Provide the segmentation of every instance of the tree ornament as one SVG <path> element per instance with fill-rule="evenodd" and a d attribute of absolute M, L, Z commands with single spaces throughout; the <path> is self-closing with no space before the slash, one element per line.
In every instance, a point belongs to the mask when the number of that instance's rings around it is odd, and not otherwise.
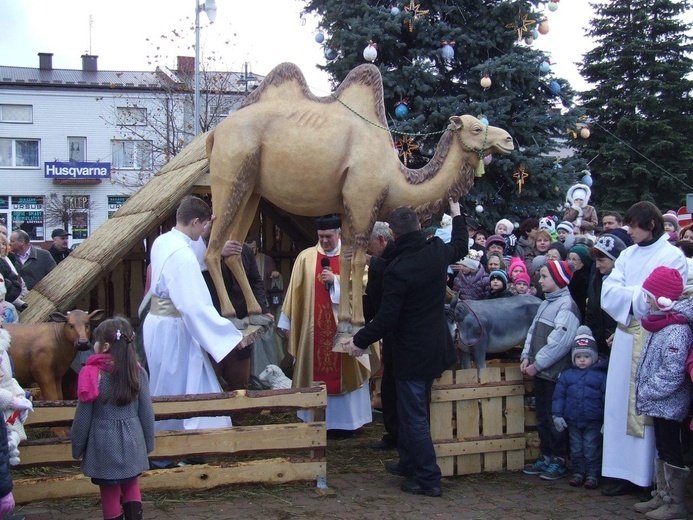
<path fill-rule="evenodd" d="M 365 48 L 363 52 L 363 56 L 367 61 L 372 62 L 376 59 L 378 54 L 377 51 L 377 44 L 370 40 L 368 44 Z"/>
<path fill-rule="evenodd" d="M 483 114 L 479 114 L 477 117 L 477 118 L 481 123 L 485 125 L 489 125 L 489 122 L 487 118 Z"/>
<path fill-rule="evenodd" d="M 489 88 L 492 84 L 492 82 L 489 73 L 485 74 L 484 75 L 480 81 L 480 83 L 481 87 L 485 90 Z"/>
<path fill-rule="evenodd" d="M 525 44 L 530 45 L 532 45 L 534 42 L 534 38 L 530 35 L 532 34 L 528 34 L 524 39 Z"/>
<path fill-rule="evenodd" d="M 394 16 L 400 15 L 401 11 L 397 5 L 393 5 L 390 10 L 390 13 Z"/>
<path fill-rule="evenodd" d="M 556 170 L 562 169 L 561 161 L 560 157 L 556 157 L 556 158 L 554 162 L 553 169 Z"/>
<path fill-rule="evenodd" d="M 539 38 L 540 35 L 537 29 L 534 29 L 532 32 L 532 36 L 535 40 Z"/>
<path fill-rule="evenodd" d="M 314 38 L 317 43 L 321 44 L 324 42 L 325 38 L 323 33 L 321 32 L 317 32 L 319 33 L 316 33 Z"/>
<path fill-rule="evenodd" d="M 486 167 L 487 166 L 492 162 L 493 157 L 491 154 L 484 156 L 483 163 Z"/>
<path fill-rule="evenodd" d="M 441 41 L 441 48 L 442 46 L 441 53 L 443 58 L 446 62 L 450 62 L 454 59 L 455 53 L 454 49 L 455 41 Z"/>
<path fill-rule="evenodd" d="M 541 73 L 548 73 L 550 70 L 550 62 L 549 60 L 545 60 L 540 63 L 539 69 Z"/>
<path fill-rule="evenodd" d="M 549 84 L 549 89 L 553 94 L 558 95 L 560 94 L 561 90 L 561 86 L 556 80 L 552 80 Z"/>
<path fill-rule="evenodd" d="M 395 144 L 396 149 L 397 147 L 399 157 L 401 158 L 406 167 L 410 158 L 411 158 L 414 151 L 419 149 L 420 145 L 416 144 L 412 138 L 408 136 L 402 136 Z"/>
<path fill-rule="evenodd" d="M 410 0 L 409 6 L 405 6 L 404 9 L 407 12 L 412 14 L 412 18 L 404 21 L 410 33 L 413 33 L 414 29 L 414 22 L 418 17 L 429 13 L 429 10 L 420 10 L 420 4 L 415 4 L 414 0 Z"/>
<path fill-rule="evenodd" d="M 584 139 L 586 139 L 590 137 L 591 133 L 590 128 L 584 125 L 580 131 L 580 137 Z"/>
<path fill-rule="evenodd" d="M 537 30 L 541 35 L 545 35 L 549 33 L 550 29 L 548 19 L 544 18 L 545 19 L 542 19 L 538 26 Z"/>
<path fill-rule="evenodd" d="M 477 204 L 479 205 L 476 205 L 475 210 L 477 214 L 482 214 L 484 210 L 484 208 L 481 204 Z"/>
<path fill-rule="evenodd" d="M 326 46 L 324 50 L 324 54 L 325 58 L 329 61 L 335 60 L 337 58 L 338 54 L 336 50 L 332 47 L 330 46 Z"/>
<path fill-rule="evenodd" d="M 518 41 L 522 40 L 524 34 L 530 32 L 530 27 L 537 23 L 535 19 L 530 19 L 528 14 L 522 14 L 521 9 L 518 8 L 518 14 L 513 23 L 506 24 L 504 28 L 510 29 L 517 33 L 517 37 Z"/>
<path fill-rule="evenodd" d="M 583 176 L 581 179 L 581 183 L 589 187 L 591 187 L 593 183 L 593 179 L 591 175 L 591 172 L 587 170 L 583 170 Z"/>
<path fill-rule="evenodd" d="M 404 119 L 408 116 L 409 112 L 409 110 L 408 105 L 406 100 L 398 101 L 395 105 L 395 114 L 398 118 L 403 119 Z"/>
<path fill-rule="evenodd" d="M 549 11 L 554 12 L 558 9 L 558 3 L 553 1 L 549 1 L 551 2 L 548 2 L 548 6 L 547 6 Z"/>
<path fill-rule="evenodd" d="M 524 165 L 520 165 L 517 172 L 513 173 L 513 178 L 516 179 L 516 183 L 518 184 L 518 195 L 521 195 L 522 190 L 522 186 L 524 185 L 526 179 L 530 175 L 526 171 Z"/>

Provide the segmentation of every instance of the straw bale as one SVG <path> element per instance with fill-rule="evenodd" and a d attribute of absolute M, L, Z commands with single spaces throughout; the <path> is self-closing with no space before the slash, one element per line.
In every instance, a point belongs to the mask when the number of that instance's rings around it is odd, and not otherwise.
<path fill-rule="evenodd" d="M 28 293 L 24 299 L 30 306 L 20 314 L 20 323 L 38 323 L 47 321 L 49 314 L 58 310 L 56 305 L 42 294 L 36 290 L 33 290 Z"/>
<path fill-rule="evenodd" d="M 126 216 L 111 218 L 103 224 L 81 245 L 64 261 L 66 261 L 74 257 L 92 261 L 101 265 L 105 270 L 110 271 L 127 253 L 136 243 L 142 239 L 157 220 L 157 216 L 151 212 L 144 212 Z"/>
<path fill-rule="evenodd" d="M 205 162 L 207 159 L 206 148 L 206 140 L 209 133 L 205 133 L 199 135 L 192 141 L 178 154 L 160 170 L 156 174 L 156 176 L 163 176 L 167 174 L 172 170 L 176 170 L 182 165 L 188 164 L 204 160 Z"/>
<path fill-rule="evenodd" d="M 188 164 L 172 172 L 172 175 L 154 177 L 143 187 L 134 194 L 118 211 L 113 217 L 117 217 L 143 211 L 152 211 L 162 218 L 169 214 L 177 205 L 182 197 L 192 191 L 198 178 L 207 170 L 208 163 L 206 159 Z"/>

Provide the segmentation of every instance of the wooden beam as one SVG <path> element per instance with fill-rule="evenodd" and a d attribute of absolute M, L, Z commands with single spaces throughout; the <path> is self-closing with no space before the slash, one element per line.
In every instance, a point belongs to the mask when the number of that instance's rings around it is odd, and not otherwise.
<path fill-rule="evenodd" d="M 441 389 L 433 387 L 431 395 L 431 402 L 441 402 L 480 399 L 509 396 L 524 395 L 524 385 L 520 384 L 515 384 L 511 385 L 482 387 L 458 388 Z"/>
<path fill-rule="evenodd" d="M 154 458 L 174 458 L 190 456 L 206 456 L 279 450 L 313 449 L 326 447 L 326 431 L 324 422 L 307 423 L 279 424 L 200 430 L 164 431 L 156 433 L 155 442 L 156 450 L 150 455 Z M 29 442 L 21 445 L 21 467 L 75 464 L 72 454 L 72 446 L 69 440 L 57 440 L 50 439 Z"/>
<path fill-rule="evenodd" d="M 237 464 L 223 467 L 207 465 L 195 465 L 172 469 L 146 471 L 141 475 L 139 483 L 141 490 L 145 492 L 152 491 L 178 489 L 210 489 L 214 487 L 233 484 L 266 483 L 276 484 L 297 481 L 306 481 L 326 476 L 326 461 L 307 461 L 293 462 L 285 458 L 277 458 Z M 63 477 L 50 477 L 31 479 L 15 479 L 13 493 L 16 503 L 21 504 L 38 501 L 99 495 L 99 487 L 92 484 L 89 478 L 81 475 Z"/>
<path fill-rule="evenodd" d="M 437 457 L 446 457 L 460 455 L 481 454 L 514 450 L 524 450 L 526 441 L 524 435 L 514 435 L 488 440 L 465 440 L 461 439 L 457 441 L 443 442 L 434 443 L 434 447 Z"/>

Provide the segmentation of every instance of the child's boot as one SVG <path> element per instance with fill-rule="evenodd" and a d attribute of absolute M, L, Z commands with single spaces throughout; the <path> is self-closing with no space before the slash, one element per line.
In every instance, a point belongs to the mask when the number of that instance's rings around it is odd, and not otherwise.
<path fill-rule="evenodd" d="M 131 502 L 127 502 L 122 504 L 124 515 L 124 520 L 142 520 L 143 516 L 142 503 L 138 501 L 133 501 Z"/>
<path fill-rule="evenodd" d="M 633 508 L 638 512 L 645 513 L 655 510 L 664 504 L 663 496 L 666 492 L 666 483 L 664 471 L 664 461 L 656 457 L 655 462 L 655 475 L 656 489 L 651 492 L 653 498 L 649 501 L 636 503 Z"/>
<path fill-rule="evenodd" d="M 677 467 L 664 462 L 664 470 L 666 482 L 666 493 L 663 498 L 664 504 L 657 509 L 646 513 L 646 517 L 650 520 L 686 520 L 688 517 L 687 509 L 685 505 L 685 495 L 687 479 L 690 473 L 690 469 Z"/>

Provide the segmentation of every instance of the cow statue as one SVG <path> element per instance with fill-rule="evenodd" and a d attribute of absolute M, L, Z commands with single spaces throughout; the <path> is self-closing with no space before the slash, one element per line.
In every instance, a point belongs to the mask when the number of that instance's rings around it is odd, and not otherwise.
<path fill-rule="evenodd" d="M 459 334 L 457 343 L 459 349 L 462 368 L 471 368 L 472 356 L 477 370 L 486 367 L 486 354 L 505 352 L 518 345 L 523 345 L 530 327 L 541 302 L 539 298 L 529 295 L 519 295 L 511 297 L 486 300 L 452 300 L 447 313 L 452 334 Z"/>
<path fill-rule="evenodd" d="M 63 314 L 58 312 L 52 313 L 49 317 L 54 321 L 47 323 L 2 325 L 11 335 L 11 346 L 9 353 L 14 364 L 15 378 L 25 388 L 37 382 L 44 400 L 63 400 L 61 382 L 77 353 L 91 348 L 90 340 L 91 322 L 102 318 L 105 310 L 97 310 L 89 314 L 81 310 L 74 310 Z"/>

